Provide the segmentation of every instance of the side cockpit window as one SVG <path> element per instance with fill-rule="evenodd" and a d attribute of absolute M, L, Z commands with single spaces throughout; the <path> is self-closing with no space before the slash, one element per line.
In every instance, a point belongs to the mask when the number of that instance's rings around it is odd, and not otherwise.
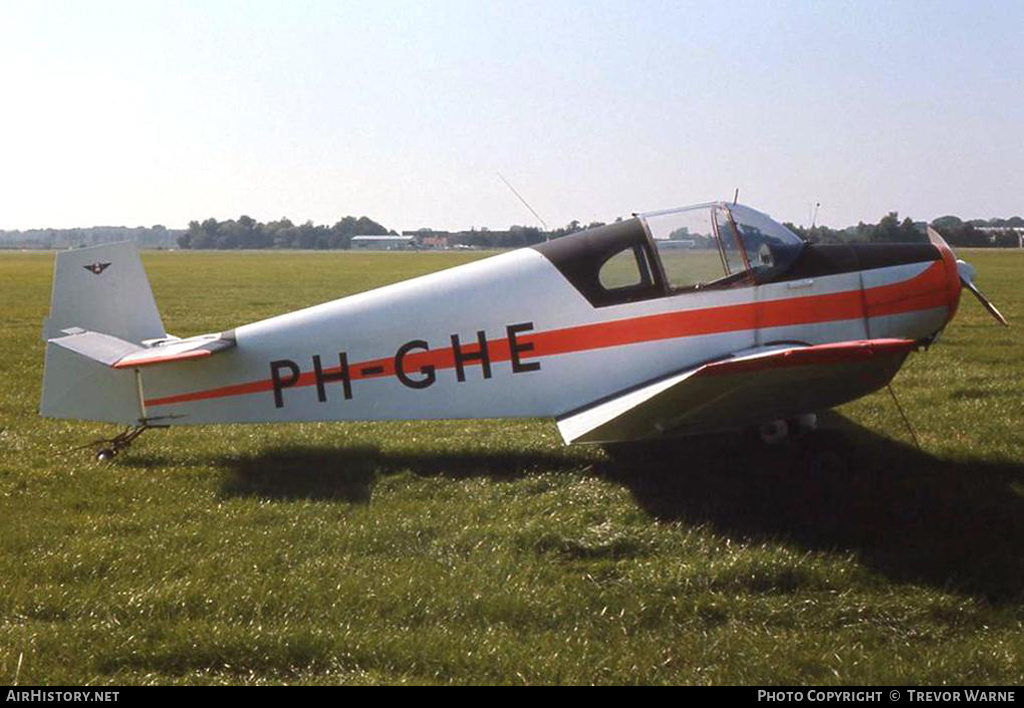
<path fill-rule="evenodd" d="M 643 249 L 639 246 L 634 246 L 622 250 L 608 258 L 601 267 L 599 274 L 599 282 L 606 291 L 613 291 L 628 288 L 642 287 L 650 283 L 650 272 Z"/>
<path fill-rule="evenodd" d="M 532 247 L 547 258 L 574 287 L 595 307 L 602 307 L 640 301 L 664 296 L 665 288 L 646 232 L 638 219 L 633 218 L 549 241 Z"/>

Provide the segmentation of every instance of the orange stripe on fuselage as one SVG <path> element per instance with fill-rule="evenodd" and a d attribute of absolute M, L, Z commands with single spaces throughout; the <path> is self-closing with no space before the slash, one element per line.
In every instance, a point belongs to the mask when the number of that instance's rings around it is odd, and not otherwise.
<path fill-rule="evenodd" d="M 681 311 L 602 322 L 547 331 L 522 333 L 519 342 L 533 345 L 533 350 L 522 354 L 523 360 L 661 340 L 765 328 L 857 319 L 873 317 L 951 306 L 943 261 L 936 261 L 918 275 L 907 280 L 862 291 L 858 289 L 836 293 Z M 159 406 L 270 391 L 273 387 L 272 380 L 268 379 L 146 400 L 146 406 Z M 427 365 L 440 369 L 455 368 L 453 349 L 447 348 L 408 353 L 403 362 L 407 371 L 414 372 Z M 350 380 L 395 376 L 394 357 L 387 357 L 349 364 Z M 509 341 L 502 339 L 487 341 L 491 363 L 510 360 Z M 303 372 L 291 388 L 315 385 L 314 372 Z M 479 350 L 474 336 L 461 343 L 463 353 L 471 354 Z M 381 372 L 363 374 L 362 369 L 381 367 Z M 327 374 L 340 372 L 339 366 L 322 371 Z"/>

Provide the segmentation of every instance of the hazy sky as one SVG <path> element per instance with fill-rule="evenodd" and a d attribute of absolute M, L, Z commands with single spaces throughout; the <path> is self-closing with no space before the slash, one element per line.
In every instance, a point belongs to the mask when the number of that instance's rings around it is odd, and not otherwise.
<path fill-rule="evenodd" d="M 367 215 L 394 229 L 494 227 L 536 222 L 495 175 L 501 171 L 551 226 L 732 196 L 738 186 L 741 200 L 784 220 L 807 223 L 812 203 L 821 201 L 819 221 L 838 226 L 877 219 L 890 209 L 923 220 L 952 212 L 969 218 L 1024 214 L 1024 2 L 885 2 L 881 0 L 782 2 L 527 1 L 269 2 L 59 2 L 0 0 L 0 228 L 162 224 L 181 228 L 191 219 L 250 216 L 331 223 L 346 214 Z"/>

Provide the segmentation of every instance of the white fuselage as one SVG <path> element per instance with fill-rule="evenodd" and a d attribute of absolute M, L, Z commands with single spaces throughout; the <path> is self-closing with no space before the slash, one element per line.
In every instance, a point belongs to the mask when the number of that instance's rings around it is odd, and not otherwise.
<path fill-rule="evenodd" d="M 556 417 L 644 382 L 771 342 L 794 341 L 811 344 L 889 337 L 918 340 L 931 336 L 947 322 L 951 309 L 942 261 L 921 262 L 757 286 L 689 291 L 660 298 L 596 308 L 581 295 L 548 259 L 534 249 L 523 249 L 236 328 L 237 348 L 200 361 L 175 363 L 141 370 L 146 417 L 160 424 L 468 418 Z M 486 341 L 486 361 L 480 357 L 480 336 Z"/>

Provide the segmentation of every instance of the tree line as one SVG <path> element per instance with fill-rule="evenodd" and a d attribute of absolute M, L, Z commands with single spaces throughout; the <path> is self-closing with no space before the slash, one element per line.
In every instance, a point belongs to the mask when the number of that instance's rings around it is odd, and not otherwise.
<path fill-rule="evenodd" d="M 244 215 L 236 219 L 220 221 L 213 218 L 189 222 L 188 229 L 176 239 L 179 247 L 186 249 L 256 249 L 279 248 L 318 249 L 349 249 L 353 235 L 386 235 L 394 233 L 375 221 L 365 216 L 358 217 L 346 216 L 332 226 L 316 225 L 309 221 L 297 226 L 286 218 L 266 223 L 259 222 L 248 216 Z"/>
<path fill-rule="evenodd" d="M 309 221 L 297 226 L 286 218 L 264 224 L 242 215 L 238 220 L 219 221 L 215 219 L 189 222 L 189 228 L 176 240 L 181 248 L 204 249 L 266 248 L 349 249 L 354 235 L 397 235 L 394 231 L 367 217 L 346 216 L 332 226 L 316 225 Z M 532 245 L 607 224 L 601 221 L 585 222 L 574 220 L 564 226 L 547 231 L 534 226 L 514 225 L 505 230 L 484 228 L 453 232 L 424 228 L 406 233 L 421 242 L 432 237 L 444 237 L 449 245 L 488 249 L 516 248 Z M 805 227 L 786 222 L 785 226 L 807 241 L 824 243 L 927 242 L 926 222 L 916 222 L 908 217 L 901 220 L 897 212 L 890 212 L 874 224 L 862 223 L 841 229 L 819 225 Z M 931 224 L 953 247 L 1017 247 L 1020 239 L 1013 228 L 1024 228 L 1024 217 L 965 220 L 951 215 L 937 218 Z"/>
<path fill-rule="evenodd" d="M 65 249 L 123 241 L 132 241 L 144 248 L 171 248 L 175 246 L 177 237 L 183 232 L 179 229 L 170 229 L 162 225 L 158 224 L 149 227 L 103 226 L 63 229 L 45 228 L 22 230 L 0 230 L 0 248 L 53 249 Z"/>
<path fill-rule="evenodd" d="M 309 221 L 297 226 L 286 218 L 262 224 L 245 215 L 236 220 L 219 221 L 213 218 L 189 222 L 188 229 L 176 239 L 179 247 L 187 249 L 238 249 L 287 248 L 310 249 L 347 249 L 351 247 L 351 239 L 357 235 L 398 235 L 367 216 L 358 217 L 346 216 L 332 226 L 316 225 Z M 441 231 L 428 228 L 406 233 L 419 240 L 443 235 L 451 246 L 461 245 L 477 248 L 514 248 L 527 246 L 605 224 L 601 222 L 584 223 L 574 220 L 565 226 L 546 232 L 534 226 L 513 225 L 506 230 L 492 230 L 486 227 L 456 232 Z"/>
<path fill-rule="evenodd" d="M 148 248 L 221 249 L 349 249 L 354 235 L 395 235 L 395 231 L 366 216 L 345 216 L 332 225 L 316 225 L 311 221 L 296 225 L 288 218 L 262 223 L 244 214 L 237 219 L 190 221 L 187 230 L 170 229 L 158 224 L 150 227 L 99 227 L 64 229 L 34 229 L 22 231 L 0 231 L 0 247 L 61 249 L 128 240 Z M 430 237 L 443 236 L 449 246 L 497 249 L 528 246 L 604 225 L 601 221 L 585 222 L 574 220 L 564 226 L 547 231 L 533 226 L 514 225 L 505 230 L 475 229 L 453 232 L 424 228 L 407 233 L 421 242 Z M 808 228 L 790 223 L 784 224 L 806 241 L 826 243 L 861 242 L 918 242 L 927 240 L 924 223 L 907 218 L 900 219 L 897 212 L 890 212 L 874 224 L 861 223 L 841 229 L 817 225 Z M 1024 229 L 1024 217 L 963 220 L 953 214 L 934 219 L 930 224 L 954 247 L 1018 247 L 1021 238 L 1015 229 Z"/>
<path fill-rule="evenodd" d="M 908 217 L 900 221 L 898 212 L 890 212 L 876 224 L 861 223 L 844 229 L 835 229 L 825 226 L 815 226 L 807 228 L 789 223 L 784 225 L 809 242 L 833 243 L 856 242 L 866 243 L 919 242 L 927 241 L 926 226 L 925 222 L 916 222 Z M 1017 216 L 1009 218 L 977 219 L 965 221 L 954 215 L 948 215 L 934 219 L 930 224 L 952 247 L 1019 247 L 1020 237 L 1015 229 L 1024 228 L 1024 218 Z"/>

